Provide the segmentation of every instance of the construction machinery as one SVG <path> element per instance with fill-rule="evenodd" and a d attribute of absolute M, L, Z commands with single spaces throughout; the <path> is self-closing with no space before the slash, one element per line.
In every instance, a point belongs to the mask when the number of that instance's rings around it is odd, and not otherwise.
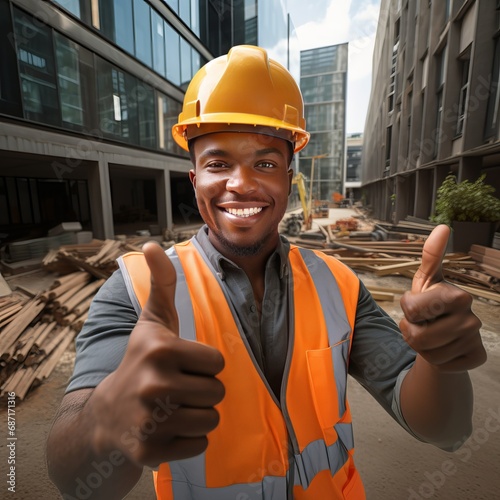
<path fill-rule="evenodd" d="M 311 228 L 312 224 L 312 216 L 310 202 L 307 197 L 305 182 L 305 177 L 300 171 L 292 178 L 292 184 L 296 184 L 299 196 L 303 211 L 303 218 L 306 230 Z"/>

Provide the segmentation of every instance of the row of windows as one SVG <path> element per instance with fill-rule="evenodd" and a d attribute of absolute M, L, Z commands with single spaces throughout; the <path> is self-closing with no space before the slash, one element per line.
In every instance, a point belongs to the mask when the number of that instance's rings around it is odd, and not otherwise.
<path fill-rule="evenodd" d="M 325 102 L 338 101 L 345 100 L 346 76 L 346 72 L 341 72 L 339 73 L 328 73 L 320 75 L 307 77 L 302 77 L 300 85 L 303 97 L 306 103 Z"/>
<path fill-rule="evenodd" d="M 340 71 L 347 71 L 348 48 L 347 44 L 338 45 L 325 47 L 303 51 L 301 53 L 301 76 L 315 75 L 323 73 L 328 73 Z"/>
<path fill-rule="evenodd" d="M 198 69 L 208 61 L 154 9 L 144 0 L 97 0 L 93 2 L 89 11 L 90 19 L 84 13 L 87 9 L 88 0 L 53 0 L 77 17 L 90 24 L 110 40 L 175 85 L 185 89 Z M 199 23 L 198 2 L 185 0 L 179 2 L 170 0 L 166 2 L 172 10 L 182 18 L 195 34 L 199 35 Z"/>
<path fill-rule="evenodd" d="M 325 103 L 312 105 L 310 104 L 306 104 L 305 109 L 305 116 L 308 130 L 311 132 L 326 131 L 332 130 L 337 131 L 343 131 L 345 118 L 345 101 L 339 101 L 332 103 Z"/>
<path fill-rule="evenodd" d="M 16 114 L 30 120 L 74 130 L 97 136 L 101 136 L 152 149 L 158 149 L 180 155 L 186 154 L 173 141 L 170 131 L 181 110 L 181 104 L 76 43 L 38 22 L 21 10 L 13 8 L 13 19 L 22 109 Z M 14 60 L 6 70 L 11 77 L 17 73 Z M 0 96 L 4 99 L 9 96 Z"/>

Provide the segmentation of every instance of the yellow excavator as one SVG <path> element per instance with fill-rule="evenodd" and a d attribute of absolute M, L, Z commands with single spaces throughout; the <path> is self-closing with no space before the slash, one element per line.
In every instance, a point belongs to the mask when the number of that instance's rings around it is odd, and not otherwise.
<path fill-rule="evenodd" d="M 305 177 L 300 171 L 292 178 L 292 184 L 296 184 L 303 212 L 303 221 L 306 230 L 311 229 L 312 223 L 312 213 L 310 200 L 308 201 L 306 192 Z M 296 236 L 302 231 L 302 219 L 296 215 L 292 214 L 287 223 L 287 230 L 288 234 Z"/>

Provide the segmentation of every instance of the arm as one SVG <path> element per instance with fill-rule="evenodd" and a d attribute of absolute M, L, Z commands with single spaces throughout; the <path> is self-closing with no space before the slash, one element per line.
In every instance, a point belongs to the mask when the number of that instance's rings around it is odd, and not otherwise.
<path fill-rule="evenodd" d="M 94 444 L 95 440 L 93 434 L 97 426 L 96 417 L 92 407 L 92 397 L 93 389 L 83 389 L 65 395 L 62 402 L 49 435 L 47 443 L 47 464 L 50 478 L 63 494 L 67 494 L 77 498 L 82 498 L 82 493 L 86 498 L 121 499 L 130 491 L 139 479 L 143 468 L 132 462 L 119 450 L 106 450 L 96 451 Z"/>
<path fill-rule="evenodd" d="M 121 499 L 138 480 L 144 466 L 155 467 L 164 462 L 186 458 L 200 454 L 207 446 L 207 434 L 218 424 L 218 414 L 214 407 L 224 396 L 224 388 L 215 376 L 223 367 L 223 359 L 219 352 L 208 346 L 180 339 L 178 335 L 178 320 L 174 302 L 175 290 L 175 271 L 169 259 L 158 245 L 152 244 L 144 247 L 145 258 L 151 271 L 151 293 L 131 334 L 123 358 L 116 369 L 104 378 L 95 388 L 71 392 L 66 395 L 50 433 L 47 445 L 49 474 L 62 493 L 74 495 L 77 488 L 90 477 L 95 478 L 94 486 L 86 498 Z M 113 466 L 113 471 L 107 473 L 108 462 Z M 95 477 L 96 467 L 102 468 Z"/>
<path fill-rule="evenodd" d="M 406 341 L 418 353 L 415 363 L 406 376 L 401 387 L 401 409 L 407 423 L 416 434 L 444 449 L 455 450 L 470 436 L 472 428 L 473 393 L 468 371 L 486 362 L 486 354 L 480 335 L 481 323 L 471 310 L 472 299 L 470 295 L 444 281 L 441 267 L 449 232 L 447 226 L 438 226 L 429 237 L 424 247 L 421 267 L 416 273 L 412 283 L 412 290 L 402 297 L 401 304 L 405 317 L 399 325 Z"/>

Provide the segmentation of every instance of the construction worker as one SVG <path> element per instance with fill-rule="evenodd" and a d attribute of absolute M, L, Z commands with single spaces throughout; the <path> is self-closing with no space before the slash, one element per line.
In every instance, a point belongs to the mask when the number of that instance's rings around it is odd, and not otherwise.
<path fill-rule="evenodd" d="M 422 263 L 401 303 L 405 317 L 398 326 L 379 308 L 356 274 L 331 256 L 293 246 L 277 232 L 291 189 L 293 155 L 307 144 L 302 96 L 294 80 L 284 67 L 268 58 L 265 49 L 240 45 L 205 65 L 195 76 L 186 92 L 183 110 L 172 132 L 177 143 L 190 152 L 193 168 L 189 174 L 204 225 L 194 238 L 164 251 L 155 242 L 145 245 L 142 253 L 131 253 L 120 259 L 120 268 L 98 292 L 86 323 L 78 337 L 75 370 L 49 436 L 47 455 L 50 476 L 66 498 L 123 498 L 139 480 L 145 466 L 152 468 L 158 499 L 365 499 L 363 485 L 353 462 L 354 442 L 346 385 L 348 372 L 406 429 L 418 438 L 450 451 L 458 448 L 470 434 L 473 397 L 468 371 L 486 361 L 480 334 L 480 322 L 471 310 L 471 296 L 442 280 L 441 264 L 450 230 L 438 225 L 425 244 Z"/>

